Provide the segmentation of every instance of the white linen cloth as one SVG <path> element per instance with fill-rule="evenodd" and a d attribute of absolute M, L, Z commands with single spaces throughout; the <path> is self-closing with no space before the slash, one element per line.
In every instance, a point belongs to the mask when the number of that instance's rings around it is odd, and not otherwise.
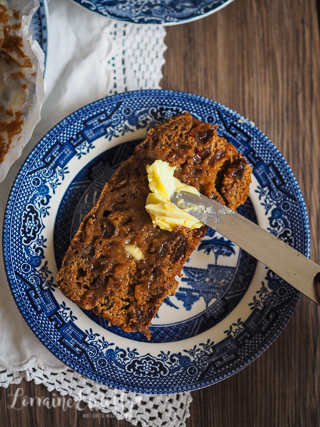
<path fill-rule="evenodd" d="M 53 0 L 48 2 L 48 52 L 45 76 L 45 87 L 46 97 L 42 110 L 42 117 L 24 151 L 21 158 L 13 165 L 4 182 L 0 184 L 0 217 L 2 223 L 7 198 L 14 179 L 27 155 L 35 145 L 56 123 L 75 110 L 87 104 L 110 94 L 142 88 L 158 88 L 162 76 L 161 68 L 164 63 L 163 55 L 166 48 L 164 43 L 165 31 L 164 27 L 128 24 L 111 20 L 96 13 L 91 12 L 70 1 L 62 0 Z M 167 425 L 184 426 L 189 413 L 191 398 L 190 393 L 171 395 L 151 396 L 114 390 L 91 381 L 68 368 L 48 351 L 38 340 L 25 323 L 14 302 L 8 285 L 1 256 L 0 265 L 0 385 L 6 387 L 12 383 L 18 384 L 23 378 L 44 384 L 50 391 L 55 390 L 76 400 L 86 402 L 90 407 L 113 413 L 119 419 L 125 419 L 135 425 L 139 422 L 144 426 L 162 426 Z"/>

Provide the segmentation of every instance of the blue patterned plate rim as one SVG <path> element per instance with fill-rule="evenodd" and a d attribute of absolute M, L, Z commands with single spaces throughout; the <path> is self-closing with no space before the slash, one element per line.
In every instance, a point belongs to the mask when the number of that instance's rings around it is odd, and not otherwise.
<path fill-rule="evenodd" d="M 31 25 L 31 30 L 33 38 L 38 42 L 40 46 L 44 53 L 44 67 L 46 66 L 47 52 L 48 39 L 47 34 L 47 7 L 46 0 L 39 0 L 39 7 L 34 14 L 32 18 Z"/>
<path fill-rule="evenodd" d="M 234 0 L 187 0 L 176 2 L 169 0 L 162 0 L 155 2 L 151 2 L 147 0 L 140 0 L 136 1 L 130 0 L 121 0 L 116 2 L 112 1 L 96 0 L 72 0 L 91 11 L 116 20 L 137 24 L 175 25 L 190 22 L 207 16 L 218 11 L 231 3 Z"/>
<path fill-rule="evenodd" d="M 209 99 L 188 93 L 163 90 L 144 90 L 119 94 L 99 100 L 76 111 L 57 124 L 36 146 L 25 161 L 13 184 L 6 208 L 3 226 L 3 249 L 4 263 L 9 285 L 15 301 L 27 324 L 43 344 L 61 361 L 79 373 L 93 380 L 111 387 L 147 394 L 162 394 L 184 392 L 212 385 L 236 373 L 252 362 L 276 339 L 292 315 L 300 296 L 297 291 L 259 263 L 244 294 L 230 313 L 212 327 L 181 339 L 180 332 L 189 321 L 179 322 L 180 326 L 173 325 L 176 337 L 170 338 L 165 346 L 159 341 L 147 343 L 99 324 L 62 295 L 54 283 L 57 267 L 54 252 L 54 228 L 59 220 L 59 210 L 63 204 L 63 199 L 77 179 L 92 164 L 91 174 L 99 165 L 94 161 L 110 151 L 114 159 L 131 140 L 143 138 L 147 129 L 174 115 L 188 110 L 197 118 L 218 124 L 219 133 L 235 145 L 246 157 L 253 168 L 253 190 L 249 192 L 260 225 L 289 242 L 308 257 L 310 250 L 310 236 L 306 207 L 296 179 L 282 155 L 265 135 L 250 122 L 234 111 Z M 163 330 L 167 335 L 167 325 L 158 325 L 153 330 Z"/>

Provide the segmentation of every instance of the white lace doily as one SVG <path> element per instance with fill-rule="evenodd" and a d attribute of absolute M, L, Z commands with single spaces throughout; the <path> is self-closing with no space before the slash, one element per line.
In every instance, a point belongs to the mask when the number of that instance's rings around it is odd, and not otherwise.
<path fill-rule="evenodd" d="M 114 21 L 110 29 L 109 34 L 115 44 L 115 48 L 111 54 L 108 62 L 112 69 L 112 74 L 111 85 L 109 93 L 114 94 L 130 90 L 143 89 L 156 89 L 160 88 L 160 82 L 162 78 L 162 74 L 161 69 L 165 62 L 164 55 L 166 48 L 164 41 L 166 33 L 164 27 L 147 25 L 143 26 Z"/>
<path fill-rule="evenodd" d="M 161 69 L 164 63 L 164 52 L 166 48 L 164 43 L 165 29 L 160 26 L 142 26 L 113 21 L 64 0 L 51 0 L 48 4 L 48 54 L 45 80 L 46 98 L 42 111 L 42 117 L 28 145 L 29 152 L 40 138 L 53 126 L 67 115 L 86 104 L 108 95 L 129 90 L 159 88 L 162 75 Z M 57 391 L 63 396 L 70 396 L 76 401 L 85 402 L 90 408 L 112 413 L 119 419 L 125 419 L 135 425 L 139 423 L 144 426 L 163 426 L 167 425 L 184 426 L 189 413 L 191 398 L 190 393 L 171 395 L 145 395 L 115 390 L 94 382 L 69 369 L 58 360 L 38 341 L 22 319 L 10 294 L 1 259 L 0 264 L 0 285 L 2 293 L 0 304 L 0 386 L 7 387 L 11 384 L 19 384 L 24 377 L 28 381 L 34 380 L 36 384 L 43 384 L 51 391 Z M 4 182 L 0 186 L 0 219 L 3 219 L 4 209 L 11 185 L 26 155 L 24 152 L 22 157 L 13 166 Z"/>
<path fill-rule="evenodd" d="M 51 372 L 44 368 L 39 366 L 34 366 L 24 371 L 17 371 L 11 372 L 7 370 L 3 371 L 0 366 L 0 385 L 5 387 L 12 383 L 19 384 L 24 377 L 27 381 L 34 380 L 36 384 L 42 384 L 46 386 L 49 391 L 57 391 L 63 396 L 69 395 L 77 402 L 83 401 L 90 409 L 96 409 L 106 413 L 112 413 L 117 419 L 122 420 L 124 419 L 136 426 L 139 422 L 143 426 L 152 426 L 157 427 L 168 426 L 173 426 L 180 427 L 185 426 L 186 420 L 190 415 L 189 411 L 189 407 L 192 400 L 190 393 L 184 393 L 172 395 L 146 395 L 112 389 L 94 382 L 67 368 L 58 372 Z M 79 409 L 83 408 L 83 405 L 79 405 Z"/>

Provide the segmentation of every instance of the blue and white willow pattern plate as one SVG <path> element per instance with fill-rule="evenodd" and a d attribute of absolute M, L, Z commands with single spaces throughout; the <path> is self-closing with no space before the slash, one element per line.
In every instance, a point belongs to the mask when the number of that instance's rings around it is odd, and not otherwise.
<path fill-rule="evenodd" d="M 92 11 L 103 15 L 113 19 L 139 24 L 157 24 L 172 25 L 191 21 L 202 18 L 216 12 L 234 0 L 181 0 L 177 1 L 169 0 L 159 0 L 155 1 L 145 0 L 73 0 L 77 3 Z"/>
<path fill-rule="evenodd" d="M 32 18 L 31 25 L 31 31 L 33 39 L 37 41 L 42 49 L 44 53 L 45 57 L 45 62 L 46 64 L 47 50 L 47 30 L 46 11 L 46 7 L 45 0 L 39 0 L 40 5 L 34 14 Z"/>
<path fill-rule="evenodd" d="M 175 115 L 188 111 L 199 119 L 218 125 L 218 132 L 246 156 L 253 169 L 253 180 L 250 190 L 250 198 L 238 211 L 308 256 L 309 252 L 309 229 L 305 205 L 296 180 L 284 159 L 267 137 L 248 121 L 233 111 L 208 99 L 186 93 L 160 90 L 146 90 L 115 95 L 93 103 L 75 112 L 56 125 L 36 146 L 23 165 L 15 181 L 8 201 L 4 220 L 3 241 L 4 262 L 12 294 L 26 322 L 44 345 L 57 357 L 72 369 L 91 379 L 115 388 L 144 393 L 175 393 L 204 387 L 229 377 L 253 361 L 275 340 L 293 313 L 300 294 L 276 275 L 225 238 L 210 230 L 187 262 L 176 295 L 165 300 L 153 322 L 151 342 L 139 333 L 125 333 L 117 327 L 110 326 L 101 318 L 88 311 L 83 311 L 64 297 L 56 286 L 56 276 L 63 256 L 82 219 L 95 202 L 104 183 L 123 160 L 130 156 L 134 147 L 145 135 L 148 129 Z"/>

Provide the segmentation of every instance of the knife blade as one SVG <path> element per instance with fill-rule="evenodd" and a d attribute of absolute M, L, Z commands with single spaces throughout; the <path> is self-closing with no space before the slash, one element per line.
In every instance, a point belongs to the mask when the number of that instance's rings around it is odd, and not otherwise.
<path fill-rule="evenodd" d="M 190 214 L 234 243 L 247 252 L 273 271 L 279 276 L 313 301 L 320 305 L 320 266 L 315 263 L 296 250 L 254 223 L 218 202 L 214 201 L 203 195 L 197 195 L 182 191 L 177 190 L 173 194 L 170 200 L 180 209 L 184 209 Z"/>

